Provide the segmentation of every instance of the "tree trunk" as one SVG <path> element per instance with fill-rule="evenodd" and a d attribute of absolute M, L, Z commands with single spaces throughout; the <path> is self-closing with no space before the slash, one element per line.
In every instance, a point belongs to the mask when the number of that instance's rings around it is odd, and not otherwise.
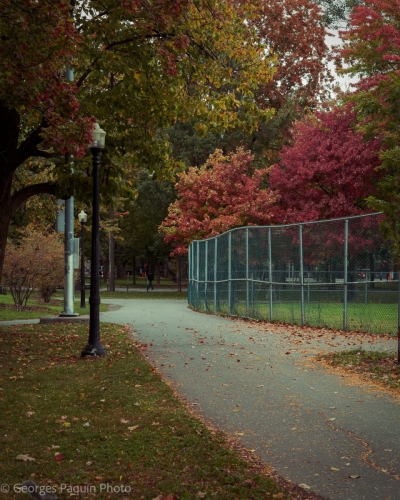
<path fill-rule="evenodd" d="M 347 298 L 348 302 L 358 302 L 358 287 L 357 283 L 358 267 L 358 257 L 352 257 L 349 259 L 348 272 L 348 279 L 349 283 L 347 289 Z"/>
<path fill-rule="evenodd" d="M 123 262 L 119 261 L 117 265 L 117 278 L 122 279 L 125 277 L 125 267 L 123 263 Z"/>
<path fill-rule="evenodd" d="M 115 244 L 114 231 L 110 229 L 109 238 L 109 268 L 110 272 L 109 279 L 109 291 L 115 292 Z M 110 214 L 111 228 L 113 227 L 114 221 L 114 209 L 110 207 Z"/>
<path fill-rule="evenodd" d="M 157 286 L 160 286 L 160 276 L 161 272 L 160 269 L 161 265 L 160 267 L 160 263 L 161 262 L 157 261 Z"/>
<path fill-rule="evenodd" d="M 2 273 L 7 242 L 8 231 L 11 219 L 10 212 L 6 209 L 10 207 L 0 205 L 0 285 L 2 282 Z"/>
<path fill-rule="evenodd" d="M 182 292 L 182 288 L 181 271 L 181 257 L 179 256 L 177 256 L 177 278 L 178 288 L 178 292 Z"/>
<path fill-rule="evenodd" d="M 31 157 L 41 157 L 50 158 L 49 152 L 37 150 L 37 146 L 42 142 L 41 131 L 46 125 L 44 121 L 34 130 L 19 144 L 20 126 L 20 116 L 16 109 L 10 108 L 5 102 L 0 99 L 0 214 L 0 284 L 2 274 L 9 227 L 12 217 L 17 209 L 28 199 L 32 196 L 44 193 L 55 194 L 55 185 L 48 183 L 42 183 L 30 185 L 15 192 L 11 196 L 11 188 L 14 174 L 18 167 L 26 160 Z"/>
<path fill-rule="evenodd" d="M 134 254 L 132 263 L 133 273 L 132 277 L 133 275 L 132 281 L 133 285 L 136 285 L 136 258 Z"/>
<path fill-rule="evenodd" d="M 373 289 L 375 288 L 375 260 L 374 255 L 373 253 L 369 253 L 370 272 L 370 279 L 371 283 L 370 284 L 370 288 Z"/>

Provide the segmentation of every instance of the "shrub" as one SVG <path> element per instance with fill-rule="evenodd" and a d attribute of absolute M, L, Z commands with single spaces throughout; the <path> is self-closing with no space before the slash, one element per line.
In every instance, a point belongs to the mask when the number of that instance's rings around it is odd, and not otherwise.
<path fill-rule="evenodd" d="M 45 302 L 49 302 L 52 295 L 58 286 L 63 283 L 64 273 L 64 247 L 58 233 L 40 233 L 29 227 L 28 227 L 18 244 L 9 245 L 6 252 L 3 275 L 5 284 L 8 285 L 15 304 L 19 306 L 26 304 L 32 292 L 35 288 L 39 289 L 41 296 Z"/>

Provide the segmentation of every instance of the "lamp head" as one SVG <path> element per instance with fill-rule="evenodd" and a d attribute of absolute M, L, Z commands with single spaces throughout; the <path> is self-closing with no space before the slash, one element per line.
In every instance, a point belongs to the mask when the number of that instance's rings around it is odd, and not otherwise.
<path fill-rule="evenodd" d="M 103 149 L 105 146 L 105 140 L 106 132 L 102 129 L 100 127 L 98 123 L 96 123 L 98 122 L 94 123 L 94 129 L 92 133 L 92 141 L 89 146 L 90 149 L 95 148 Z"/>
<path fill-rule="evenodd" d="M 82 224 L 86 223 L 87 219 L 87 214 L 82 210 L 78 215 L 78 219 L 81 224 Z"/>

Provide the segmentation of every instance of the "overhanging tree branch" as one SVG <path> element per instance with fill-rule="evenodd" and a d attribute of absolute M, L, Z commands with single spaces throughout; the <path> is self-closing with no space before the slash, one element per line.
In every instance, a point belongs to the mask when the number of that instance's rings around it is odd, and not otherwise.
<path fill-rule="evenodd" d="M 36 195 L 45 194 L 55 195 L 56 184 L 48 182 L 46 183 L 41 183 L 28 186 L 18 191 L 12 195 L 11 200 L 11 210 L 12 216 L 20 206 L 31 197 Z"/>

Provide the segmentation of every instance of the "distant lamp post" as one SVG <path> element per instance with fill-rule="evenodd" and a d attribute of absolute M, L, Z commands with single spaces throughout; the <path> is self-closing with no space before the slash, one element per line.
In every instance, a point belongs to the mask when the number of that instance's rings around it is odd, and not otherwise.
<path fill-rule="evenodd" d="M 94 124 L 93 138 L 92 143 L 88 146 L 92 153 L 93 173 L 93 195 L 92 230 L 91 253 L 91 268 L 90 291 L 89 303 L 90 307 L 89 334 L 88 344 L 82 351 L 81 356 L 100 356 L 106 354 L 106 349 L 100 344 L 100 310 L 99 265 L 99 169 L 101 153 L 105 145 L 105 131 L 101 129 L 98 123 Z"/>
<path fill-rule="evenodd" d="M 78 219 L 81 224 L 81 301 L 80 308 L 82 309 L 86 308 L 85 299 L 85 268 L 84 245 L 84 231 L 85 233 L 84 227 L 87 220 L 87 214 L 82 210 L 78 215 Z"/>

